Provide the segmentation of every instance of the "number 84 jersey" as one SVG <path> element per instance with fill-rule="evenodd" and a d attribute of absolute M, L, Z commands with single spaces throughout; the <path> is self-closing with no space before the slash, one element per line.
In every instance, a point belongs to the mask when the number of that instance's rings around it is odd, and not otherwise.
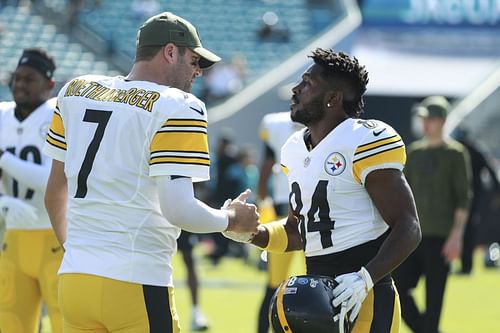
<path fill-rule="evenodd" d="M 306 129 L 300 131 L 291 136 L 282 148 L 281 163 L 290 183 L 290 204 L 299 221 L 299 227 L 303 242 L 306 256 L 318 256 L 342 251 L 378 238 L 389 228 L 383 220 L 365 188 L 365 179 L 371 171 L 390 168 L 402 170 L 406 159 L 405 146 L 399 134 L 390 126 L 380 121 L 348 118 L 332 130 L 313 150 L 308 150 L 304 138 L 308 134 Z"/>

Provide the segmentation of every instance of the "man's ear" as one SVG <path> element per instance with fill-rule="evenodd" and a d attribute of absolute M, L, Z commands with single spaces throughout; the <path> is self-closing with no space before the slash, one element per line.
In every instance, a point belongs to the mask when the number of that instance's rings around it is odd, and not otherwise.
<path fill-rule="evenodd" d="M 55 81 L 53 79 L 49 79 L 48 82 L 48 87 L 51 91 L 55 86 Z"/>
<path fill-rule="evenodd" d="M 332 106 L 341 104 L 343 99 L 343 95 L 342 91 L 336 90 L 332 90 L 326 94 L 326 103 L 325 103 L 327 107 L 332 107 Z"/>
<path fill-rule="evenodd" d="M 170 43 L 167 44 L 162 48 L 163 56 L 168 63 L 173 63 L 175 62 L 176 52 L 176 48 L 174 44 Z"/>

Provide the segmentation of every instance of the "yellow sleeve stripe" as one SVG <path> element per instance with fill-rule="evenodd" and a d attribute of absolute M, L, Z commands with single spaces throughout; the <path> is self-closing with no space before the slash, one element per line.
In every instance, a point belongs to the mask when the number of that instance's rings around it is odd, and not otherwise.
<path fill-rule="evenodd" d="M 199 158 L 180 156 L 173 157 L 175 156 L 164 157 L 158 156 L 160 157 L 154 157 L 150 159 L 150 165 L 163 164 L 188 164 L 197 165 L 210 166 L 210 160 L 207 158 Z"/>
<path fill-rule="evenodd" d="M 50 131 L 51 131 L 55 134 L 61 137 L 64 137 L 65 135 L 65 131 L 62 119 L 59 113 L 58 112 L 54 112 L 52 118 L 51 126 L 50 127 Z"/>
<path fill-rule="evenodd" d="M 61 149 L 66 150 L 67 146 L 66 143 L 65 143 L 54 138 L 49 135 L 51 134 L 49 134 L 46 139 L 46 142 L 56 147 Z"/>
<path fill-rule="evenodd" d="M 392 164 L 399 164 L 404 165 L 406 161 L 406 154 L 404 145 L 401 145 L 385 150 L 377 152 L 354 161 L 353 166 L 353 175 L 355 179 L 358 183 L 361 183 L 361 178 L 364 171 L 370 168 L 373 168 L 377 166 Z"/>
<path fill-rule="evenodd" d="M 170 119 L 166 121 L 166 122 L 162 127 L 162 128 L 171 127 L 194 127 L 207 128 L 207 122 L 203 120 L 189 119 Z"/>
<path fill-rule="evenodd" d="M 355 152 L 355 155 L 358 154 L 387 145 L 400 141 L 401 141 L 401 137 L 399 135 L 395 135 L 390 137 L 381 139 L 362 145 L 358 146 Z"/>
<path fill-rule="evenodd" d="M 288 169 L 285 165 L 281 164 L 280 164 L 282 172 L 286 175 L 288 176 L 289 169 L 288 171 Z"/>
<path fill-rule="evenodd" d="M 196 152 L 207 153 L 209 152 L 207 135 L 205 132 L 193 131 L 168 131 L 164 132 L 157 132 L 153 138 L 150 149 L 151 152 L 171 151 Z"/>

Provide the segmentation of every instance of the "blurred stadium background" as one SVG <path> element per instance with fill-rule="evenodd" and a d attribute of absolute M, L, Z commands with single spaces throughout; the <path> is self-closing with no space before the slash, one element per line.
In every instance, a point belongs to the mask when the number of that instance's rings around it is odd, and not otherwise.
<path fill-rule="evenodd" d="M 416 138 L 412 128 L 412 106 L 427 95 L 444 95 L 452 101 L 453 107 L 446 129 L 450 134 L 465 130 L 472 141 L 481 147 L 496 170 L 500 169 L 500 28 L 500 2 L 496 0 L 219 0 L 156 0 L 158 11 L 171 11 L 190 20 L 198 27 L 204 45 L 221 55 L 227 64 L 237 57 L 245 64 L 246 74 L 242 83 L 230 96 L 209 102 L 209 129 L 212 147 L 228 127 L 232 129 L 237 144 L 251 144 L 260 149 L 256 130 L 265 113 L 288 110 L 290 89 L 310 63 L 306 56 L 315 47 L 328 47 L 354 54 L 370 73 L 364 117 L 381 119 L 393 125 L 408 144 Z M 59 88 L 72 77 L 87 73 L 118 75 L 127 73 L 133 61 L 136 31 L 144 19 L 133 10 L 136 1 L 90 0 L 0 0 L 0 100 L 12 100 L 8 84 L 23 48 L 36 46 L 44 48 L 55 57 L 57 67 L 55 78 Z M 265 20 L 277 34 L 274 38 L 263 38 L 260 33 Z M 195 95 L 204 95 L 207 84 L 206 75 L 193 87 Z M 496 288 L 496 303 L 489 306 L 500 309 L 500 288 Z M 497 320 L 496 331 L 500 333 L 500 324 Z M 207 307 L 210 300 L 203 300 Z M 242 329 L 232 332 L 248 332 Z"/>

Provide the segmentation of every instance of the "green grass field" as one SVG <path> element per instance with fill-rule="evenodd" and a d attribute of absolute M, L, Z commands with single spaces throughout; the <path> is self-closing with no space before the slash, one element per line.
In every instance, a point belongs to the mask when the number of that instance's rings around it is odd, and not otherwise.
<path fill-rule="evenodd" d="M 205 261 L 200 262 L 200 274 L 203 280 L 203 287 L 201 291 L 201 306 L 213 324 L 209 332 L 220 333 L 256 333 L 256 321 L 258 309 L 263 292 L 266 275 L 253 267 L 246 265 L 240 260 L 229 258 L 223 261 L 219 267 L 213 268 Z M 500 332 L 500 270 L 484 270 L 479 253 L 476 257 L 476 270 L 473 275 L 468 277 L 464 276 L 451 275 L 446 292 L 441 324 L 442 333 L 491 333 Z M 177 269 L 175 276 L 177 285 L 176 290 L 177 307 L 181 317 L 181 324 L 185 331 L 189 332 L 190 307 L 189 302 L 189 293 L 183 282 L 184 270 L 178 256 L 175 262 Z M 420 284 L 415 292 L 420 304 L 423 304 L 423 290 Z M 409 329 L 404 326 L 400 333 L 410 333 Z"/>
<path fill-rule="evenodd" d="M 245 264 L 241 259 L 226 258 L 215 268 L 209 262 L 201 258 L 202 250 L 198 249 L 199 274 L 201 279 L 200 298 L 201 307 L 209 319 L 211 326 L 209 332 L 216 333 L 256 333 L 257 314 L 264 287 L 266 276 L 264 272 L 258 271 L 254 264 Z M 490 269 L 484 269 L 481 260 L 481 254 L 477 253 L 475 260 L 475 271 L 473 275 L 467 277 L 463 276 L 451 275 L 448 283 L 441 323 L 441 332 L 446 333 L 500 333 L 500 270 Z M 190 302 L 189 293 L 184 281 L 185 277 L 185 271 L 180 254 L 174 257 L 176 306 L 181 318 L 182 332 L 190 332 Z M 416 291 L 419 304 L 423 304 L 423 291 L 421 283 Z M 251 249 L 251 259 L 256 260 L 258 253 Z M 404 326 L 400 333 L 411 333 Z M 51 332 L 46 325 L 45 333 Z"/>

